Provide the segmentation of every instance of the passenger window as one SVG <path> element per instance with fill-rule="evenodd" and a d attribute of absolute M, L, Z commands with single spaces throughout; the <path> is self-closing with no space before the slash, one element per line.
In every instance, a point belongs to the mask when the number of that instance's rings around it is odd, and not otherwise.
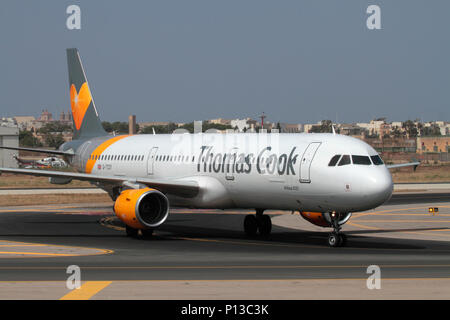
<path fill-rule="evenodd" d="M 329 166 L 335 166 L 341 156 L 342 155 L 336 155 L 334 156 L 333 156 L 328 165 Z"/>
<path fill-rule="evenodd" d="M 371 158 L 374 165 L 382 165 L 383 163 L 383 162 L 379 155 L 375 155 L 370 157 Z"/>
<path fill-rule="evenodd" d="M 352 155 L 352 158 L 353 164 L 360 165 L 371 165 L 371 162 L 369 157 L 368 156 L 356 155 Z"/>
<path fill-rule="evenodd" d="M 341 166 L 351 164 L 350 156 L 348 155 L 343 155 L 338 165 L 339 166 Z"/>

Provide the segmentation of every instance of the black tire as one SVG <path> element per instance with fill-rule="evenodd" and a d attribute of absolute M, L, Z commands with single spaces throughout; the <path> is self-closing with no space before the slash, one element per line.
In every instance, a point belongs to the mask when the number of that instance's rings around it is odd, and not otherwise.
<path fill-rule="evenodd" d="M 341 238 L 339 234 L 333 232 L 333 233 L 330 234 L 328 238 L 328 243 L 330 247 L 339 247 L 341 244 Z"/>
<path fill-rule="evenodd" d="M 244 220 L 244 229 L 245 233 L 249 236 L 255 236 L 257 232 L 258 228 L 258 223 L 256 217 L 253 215 L 247 215 Z"/>
<path fill-rule="evenodd" d="M 137 237 L 138 233 L 138 229 L 133 228 L 128 226 L 126 226 L 126 235 L 129 237 L 133 237 L 133 238 Z"/>
<path fill-rule="evenodd" d="M 347 242 L 347 236 L 344 234 L 340 234 L 340 246 L 346 246 Z"/>
<path fill-rule="evenodd" d="M 263 215 L 259 217 L 258 222 L 258 230 L 260 235 L 262 236 L 266 236 L 270 235 L 272 227 L 271 219 L 270 216 L 264 215 Z"/>
<path fill-rule="evenodd" d="M 142 236 L 145 238 L 151 238 L 153 235 L 153 229 L 141 229 Z"/>

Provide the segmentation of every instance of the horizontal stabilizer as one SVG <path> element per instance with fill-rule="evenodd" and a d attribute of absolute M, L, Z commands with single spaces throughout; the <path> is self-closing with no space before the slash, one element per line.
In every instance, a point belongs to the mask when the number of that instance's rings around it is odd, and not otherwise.
<path fill-rule="evenodd" d="M 70 151 L 53 150 L 43 149 L 34 148 L 20 147 L 14 147 L 0 146 L 0 150 L 1 149 L 18 150 L 34 152 L 41 153 L 52 154 L 57 155 L 74 156 L 74 152 L 70 150 Z"/>

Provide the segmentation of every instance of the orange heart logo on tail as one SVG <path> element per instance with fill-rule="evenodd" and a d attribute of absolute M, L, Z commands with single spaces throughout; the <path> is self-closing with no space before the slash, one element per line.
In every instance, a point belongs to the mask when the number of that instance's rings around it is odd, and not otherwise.
<path fill-rule="evenodd" d="M 77 130 L 79 130 L 83 121 L 86 112 L 90 104 L 92 99 L 89 88 L 86 82 L 82 84 L 78 94 L 74 84 L 71 85 L 70 89 L 71 105 L 71 109 L 75 125 Z"/>

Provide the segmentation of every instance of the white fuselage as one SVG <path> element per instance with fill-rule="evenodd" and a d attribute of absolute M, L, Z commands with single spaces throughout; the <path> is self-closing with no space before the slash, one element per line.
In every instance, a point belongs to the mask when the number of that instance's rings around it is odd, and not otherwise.
<path fill-rule="evenodd" d="M 168 195 L 171 205 L 198 208 L 252 208 L 327 212 L 331 211 L 344 212 L 352 212 L 370 209 L 380 205 L 391 197 L 393 186 L 390 173 L 384 164 L 355 164 L 351 159 L 349 164 L 329 166 L 329 162 L 335 155 L 364 156 L 377 156 L 377 152 L 367 144 L 360 140 L 346 136 L 329 134 L 288 134 L 242 133 L 214 134 L 198 134 L 144 135 L 129 136 L 115 142 L 102 151 L 89 173 L 100 175 L 110 175 L 196 181 L 200 187 L 200 193 L 193 198 Z M 86 144 L 96 144 L 94 139 L 80 146 L 75 162 L 81 171 L 85 171 L 84 165 L 93 152 Z"/>

